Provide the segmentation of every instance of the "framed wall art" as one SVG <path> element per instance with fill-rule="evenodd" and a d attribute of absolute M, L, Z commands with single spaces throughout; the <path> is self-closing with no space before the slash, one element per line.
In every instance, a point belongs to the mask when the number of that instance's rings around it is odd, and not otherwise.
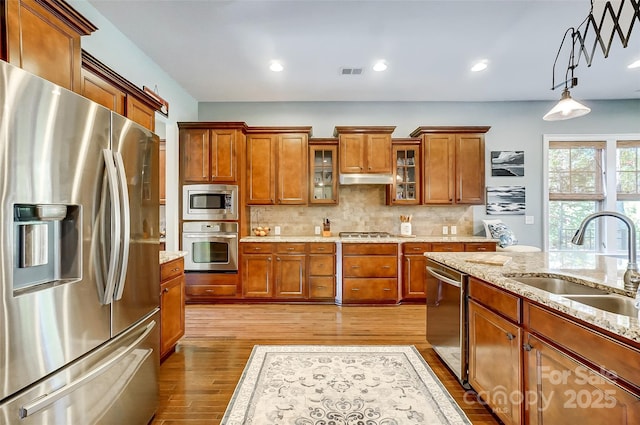
<path fill-rule="evenodd" d="M 487 198 L 486 211 L 487 215 L 524 215 L 526 206 L 525 201 L 525 186 L 495 186 L 493 187 L 487 187 Z"/>
<path fill-rule="evenodd" d="M 520 177 L 524 176 L 524 151 L 491 151 L 491 176 L 509 176 Z"/>

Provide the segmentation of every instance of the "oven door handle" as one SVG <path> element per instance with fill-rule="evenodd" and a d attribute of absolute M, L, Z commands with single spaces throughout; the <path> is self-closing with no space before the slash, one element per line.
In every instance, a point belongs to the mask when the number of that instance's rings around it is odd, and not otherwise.
<path fill-rule="evenodd" d="M 457 287 L 461 287 L 461 282 L 454 279 L 452 277 L 445 274 L 440 270 L 435 269 L 429 266 L 427 266 L 427 271 L 434 277 L 439 280 Z"/>
<path fill-rule="evenodd" d="M 183 234 L 183 237 L 188 238 L 211 238 L 216 239 L 214 238 L 227 239 L 235 239 L 239 236 L 235 235 L 224 235 L 205 233 L 200 233 L 198 234 Z"/>

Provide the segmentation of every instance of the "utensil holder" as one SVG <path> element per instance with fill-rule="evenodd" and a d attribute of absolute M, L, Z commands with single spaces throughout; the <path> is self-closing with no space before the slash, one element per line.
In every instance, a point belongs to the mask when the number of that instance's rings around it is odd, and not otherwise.
<path fill-rule="evenodd" d="M 412 227 L 410 222 L 402 222 L 400 225 L 400 234 L 403 236 L 410 236 L 412 233 Z"/>

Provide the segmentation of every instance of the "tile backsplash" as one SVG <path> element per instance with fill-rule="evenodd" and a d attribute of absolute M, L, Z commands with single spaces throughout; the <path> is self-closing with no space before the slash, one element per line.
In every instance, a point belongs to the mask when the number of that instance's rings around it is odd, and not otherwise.
<path fill-rule="evenodd" d="M 329 218 L 333 236 L 343 231 L 381 231 L 400 234 L 400 215 L 412 215 L 412 233 L 416 235 L 442 235 L 442 226 L 457 226 L 457 235 L 473 235 L 473 208 L 469 206 L 385 206 L 385 185 L 346 185 L 339 187 L 339 206 L 251 206 L 251 228 L 259 225 L 272 227 L 281 226 L 281 235 L 313 235 L 315 226 L 321 226 L 324 218 Z"/>

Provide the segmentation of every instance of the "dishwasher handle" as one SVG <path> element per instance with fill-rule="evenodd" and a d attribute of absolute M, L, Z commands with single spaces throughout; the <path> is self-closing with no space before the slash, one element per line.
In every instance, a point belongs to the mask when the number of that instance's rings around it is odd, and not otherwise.
<path fill-rule="evenodd" d="M 437 279 L 441 281 L 457 287 L 460 288 L 461 286 L 461 282 L 448 275 L 442 271 L 434 268 L 430 266 L 425 267 L 429 273 L 430 274 Z"/>

